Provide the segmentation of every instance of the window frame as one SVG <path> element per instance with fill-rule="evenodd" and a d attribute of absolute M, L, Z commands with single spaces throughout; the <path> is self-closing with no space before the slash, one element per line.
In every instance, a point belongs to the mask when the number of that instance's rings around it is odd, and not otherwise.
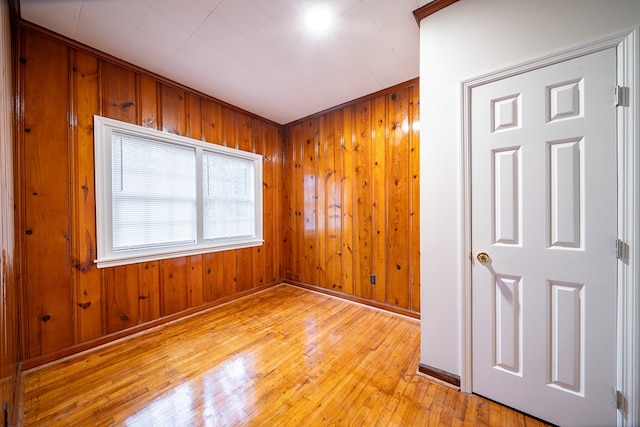
<path fill-rule="evenodd" d="M 130 264 L 228 250 L 259 246 L 263 244 L 263 155 L 244 151 L 128 123 L 96 115 L 94 115 L 94 148 L 96 217 L 97 258 L 95 262 L 99 268 Z M 127 134 L 152 141 L 192 148 L 195 150 L 196 186 L 196 224 L 197 230 L 195 243 L 164 245 L 132 249 L 113 250 L 112 193 L 112 135 L 114 131 L 121 134 Z M 254 209 L 255 235 L 238 238 L 221 238 L 209 240 L 203 240 L 203 155 L 205 151 L 250 162 L 253 166 L 254 176 Z"/>

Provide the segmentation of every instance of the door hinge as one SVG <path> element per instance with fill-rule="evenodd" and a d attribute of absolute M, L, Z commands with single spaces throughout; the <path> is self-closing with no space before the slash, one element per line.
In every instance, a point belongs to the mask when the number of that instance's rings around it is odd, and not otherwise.
<path fill-rule="evenodd" d="M 615 91 L 616 102 L 616 106 L 627 107 L 629 106 L 629 97 L 630 91 L 629 87 L 623 86 L 616 86 Z"/>
<path fill-rule="evenodd" d="M 617 239 L 616 242 L 616 255 L 617 259 L 619 259 L 623 261 L 627 261 L 629 256 L 629 245 L 621 239 Z"/>
<path fill-rule="evenodd" d="M 626 399 L 624 395 L 621 391 L 617 390 L 614 390 L 614 402 L 616 409 L 624 411 L 626 411 Z"/>

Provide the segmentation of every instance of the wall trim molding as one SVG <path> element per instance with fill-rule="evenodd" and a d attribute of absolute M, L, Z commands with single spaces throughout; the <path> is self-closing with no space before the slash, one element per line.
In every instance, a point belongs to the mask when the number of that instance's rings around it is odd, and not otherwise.
<path fill-rule="evenodd" d="M 379 303 L 356 296 L 339 292 L 316 286 L 285 278 L 283 282 L 287 284 L 323 294 L 367 306 L 387 312 L 400 315 L 414 319 L 420 319 L 420 314 L 412 311 L 401 308 Z"/>
<path fill-rule="evenodd" d="M 391 92 L 413 86 L 419 86 L 419 77 L 417 77 L 381 90 L 341 104 L 326 109 L 283 125 L 283 128 L 288 128 L 307 121 L 324 116 L 332 112 L 344 109 L 378 97 L 383 95 L 393 93 Z"/>
<path fill-rule="evenodd" d="M 453 374 L 443 370 L 421 363 L 420 363 L 418 368 L 418 372 L 429 377 L 435 378 L 436 380 L 444 382 L 459 389 L 461 383 L 460 380 L 460 376 Z"/>
<path fill-rule="evenodd" d="M 413 13 L 414 17 L 419 27 L 420 26 L 421 20 L 441 10 L 458 1 L 459 0 L 435 0 L 417 9 Z"/>
<path fill-rule="evenodd" d="M 280 279 L 271 283 L 225 297 L 219 299 L 215 301 L 200 305 L 127 329 L 103 336 L 94 340 L 87 341 L 64 349 L 59 351 L 25 360 L 22 363 L 22 372 L 29 371 L 53 363 L 58 363 L 69 357 L 75 357 L 82 353 L 96 351 L 97 348 L 114 344 L 124 339 L 129 339 L 148 332 L 153 329 L 175 322 L 181 321 L 228 303 L 230 303 L 283 284 Z"/>
<path fill-rule="evenodd" d="M 282 128 L 282 124 L 273 121 L 214 97 L 189 87 L 185 85 L 118 58 L 57 33 L 39 26 L 23 19 L 18 15 L 13 18 L 13 26 L 16 30 L 20 29 L 32 32 L 62 43 L 80 52 L 84 52 L 97 57 L 98 60 L 106 61 L 118 66 L 123 67 L 136 73 L 142 75 L 147 76 L 160 82 L 174 87 L 204 99 L 218 103 L 225 107 L 260 120 L 272 125 Z"/>

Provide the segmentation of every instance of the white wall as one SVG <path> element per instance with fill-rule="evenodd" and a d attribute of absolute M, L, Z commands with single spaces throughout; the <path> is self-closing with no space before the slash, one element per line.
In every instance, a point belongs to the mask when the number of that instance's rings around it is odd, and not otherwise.
<path fill-rule="evenodd" d="M 9 6 L 7 0 L 0 0 L 0 343 L 0 402 L 8 403 L 8 419 L 11 424 L 17 414 L 15 406 L 14 392 L 18 370 L 18 357 L 17 350 L 19 338 L 16 331 L 10 330 L 18 326 L 15 299 L 17 283 L 15 279 L 14 258 L 15 247 L 14 238 L 13 157 L 13 128 L 12 63 Z"/>
<path fill-rule="evenodd" d="M 461 82 L 491 72 L 620 33 L 640 25 L 640 0 L 462 0 L 422 20 L 420 33 L 421 185 L 421 363 L 455 374 L 461 374 L 460 318 L 462 277 L 461 192 Z"/>
<path fill-rule="evenodd" d="M 4 279 L 7 272 L 3 269 L 13 264 L 14 243 L 13 192 L 13 158 L 12 154 L 13 140 L 13 133 L 12 110 L 13 105 L 12 88 L 12 64 L 10 32 L 9 6 L 7 0 L 0 0 L 0 255 L 3 261 L 0 265 L 0 279 Z"/>

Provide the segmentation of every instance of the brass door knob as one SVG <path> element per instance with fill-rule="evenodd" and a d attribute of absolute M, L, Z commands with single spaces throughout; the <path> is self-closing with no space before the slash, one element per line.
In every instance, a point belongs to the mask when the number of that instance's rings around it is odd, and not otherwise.
<path fill-rule="evenodd" d="M 490 256 L 486 253 L 485 252 L 481 252 L 477 254 L 477 259 L 480 263 L 485 264 L 491 261 L 491 260 Z"/>

